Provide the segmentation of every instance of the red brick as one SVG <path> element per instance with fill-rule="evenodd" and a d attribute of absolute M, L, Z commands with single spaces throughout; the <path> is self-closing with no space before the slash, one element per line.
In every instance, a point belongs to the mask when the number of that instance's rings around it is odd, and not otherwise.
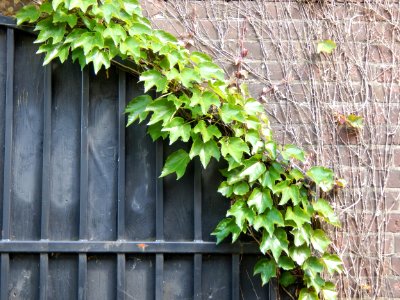
<path fill-rule="evenodd" d="M 400 254 L 400 234 L 395 234 L 394 237 L 394 249 L 395 253 Z"/>
<path fill-rule="evenodd" d="M 386 189 L 385 194 L 385 202 L 386 208 L 390 211 L 396 211 L 400 209 L 400 189 Z"/>
<path fill-rule="evenodd" d="M 393 163 L 395 167 L 400 167 L 400 148 L 395 148 L 393 152 Z"/>
<path fill-rule="evenodd" d="M 395 278 L 393 279 L 388 279 L 387 282 L 389 286 L 388 286 L 386 290 L 387 290 L 389 296 L 390 295 L 392 297 L 400 297 L 400 280 L 399 278 Z"/>
<path fill-rule="evenodd" d="M 387 182 L 387 187 L 392 188 L 400 188 L 400 170 L 395 169 L 393 170 L 394 169 L 390 170 L 389 171 Z"/>
<path fill-rule="evenodd" d="M 389 214 L 389 221 L 387 227 L 387 231 L 390 232 L 396 233 L 400 233 L 400 214 L 398 213 L 392 213 L 394 214 Z"/>
<path fill-rule="evenodd" d="M 394 276 L 395 275 L 400 276 L 400 257 L 393 257 L 391 260 L 391 268 Z"/>

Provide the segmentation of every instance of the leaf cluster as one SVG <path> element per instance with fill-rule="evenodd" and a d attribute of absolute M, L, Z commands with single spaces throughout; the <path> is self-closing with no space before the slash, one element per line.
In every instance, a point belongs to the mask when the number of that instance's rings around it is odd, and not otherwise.
<path fill-rule="evenodd" d="M 191 160 L 198 157 L 205 169 L 212 159 L 225 161 L 227 168 L 221 171 L 225 178 L 217 190 L 232 201 L 232 205 L 213 233 L 219 243 L 231 235 L 233 243 L 243 234 L 251 235 L 259 244 L 260 250 L 266 256 L 255 265 L 254 274 L 260 274 L 263 284 L 276 276 L 284 287 L 301 281 L 304 286 L 299 295 L 299 299 L 336 299 L 335 286 L 321 277 L 324 270 L 331 274 L 341 270 L 342 264 L 338 256 L 327 251 L 331 242 L 323 230 L 316 228 L 316 220 L 339 226 L 339 221 L 328 201 L 316 197 L 315 186 L 328 193 L 334 186 L 335 178 L 331 169 L 316 166 L 304 171 L 298 167 L 306 160 L 305 152 L 294 145 L 280 146 L 274 141 L 267 116 L 262 105 L 248 94 L 246 85 L 236 86 L 225 80 L 224 73 L 206 54 L 186 50 L 175 37 L 163 31 L 151 29 L 150 22 L 143 16 L 138 0 L 54 0 L 44 2 L 39 6 L 26 6 L 18 14 L 18 23 L 35 23 L 35 30 L 39 32 L 36 42 L 41 44 L 38 53 L 45 53 L 44 65 L 58 57 L 62 63 L 69 57 L 79 62 L 82 68 L 91 63 L 96 74 L 102 67 L 108 68 L 116 57 L 133 62 L 135 66 L 133 72 L 137 73 L 144 86 L 144 94 L 133 99 L 126 107 L 129 125 L 136 121 L 147 123 L 149 135 L 154 139 L 168 139 L 170 144 L 181 141 L 190 143 L 190 151 L 179 149 L 167 158 L 161 176 L 176 174 L 177 179 L 181 178 Z M 146 94 L 150 89 L 157 92 L 156 98 Z"/>

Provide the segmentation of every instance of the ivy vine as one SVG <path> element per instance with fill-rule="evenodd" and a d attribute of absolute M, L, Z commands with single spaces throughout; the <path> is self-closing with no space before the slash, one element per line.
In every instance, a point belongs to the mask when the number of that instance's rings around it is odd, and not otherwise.
<path fill-rule="evenodd" d="M 144 83 L 144 94 L 133 99 L 127 106 L 128 126 L 135 122 L 147 122 L 149 134 L 153 140 L 168 138 L 170 144 L 180 140 L 191 144 L 190 152 L 181 149 L 171 154 L 166 160 L 161 177 L 175 173 L 178 180 L 184 175 L 188 163 L 198 156 L 205 169 L 212 158 L 226 161 L 226 168 L 221 171 L 225 179 L 220 185 L 218 191 L 232 202 L 231 206 L 212 234 L 219 243 L 231 235 L 233 243 L 243 234 L 249 235 L 257 242 L 264 257 L 255 264 L 254 275 L 260 274 L 263 285 L 276 276 L 284 288 L 296 283 L 303 286 L 298 295 L 298 299 L 336 299 L 337 293 L 333 283 L 322 278 L 325 271 L 331 275 L 342 270 L 342 263 L 338 255 L 328 253 L 330 241 L 325 232 L 317 226 L 322 221 L 339 227 L 339 221 L 328 201 L 317 196 L 333 189 L 336 183 L 333 171 L 327 168 L 318 166 L 307 168 L 305 152 L 294 145 L 279 146 L 273 138 L 268 118 L 262 104 L 250 96 L 245 85 L 238 85 L 225 80 L 224 72 L 205 53 L 188 51 L 174 36 L 161 30 L 155 30 L 144 16 L 138 0 L 48 0 L 39 5 L 24 6 L 17 14 L 17 24 L 32 23 L 39 34 L 35 42 L 41 44 L 37 53 L 45 53 L 44 65 L 57 58 L 63 63 L 70 57 L 84 67 L 92 63 L 96 74 L 102 67 L 106 69 L 119 58 L 133 62 L 134 67 L 130 71 L 139 75 L 139 80 Z M 153 88 L 158 96 L 154 99 L 146 93 Z"/>

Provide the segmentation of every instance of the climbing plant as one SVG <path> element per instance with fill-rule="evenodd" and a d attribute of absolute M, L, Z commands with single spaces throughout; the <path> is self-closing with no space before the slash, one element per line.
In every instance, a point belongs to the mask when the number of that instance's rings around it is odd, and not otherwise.
<path fill-rule="evenodd" d="M 325 222 L 339 227 L 339 221 L 328 201 L 320 197 L 338 186 L 333 171 L 321 166 L 308 167 L 305 151 L 293 145 L 278 145 L 273 137 L 264 106 L 249 95 L 246 86 L 225 79 L 224 72 L 205 53 L 188 51 L 180 41 L 165 31 L 152 29 L 150 22 L 142 15 L 141 7 L 137 0 L 55 0 L 43 2 L 39 5 L 26 6 L 17 13 L 18 25 L 31 22 L 38 33 L 35 43 L 41 44 L 37 53 L 45 53 L 44 65 L 57 58 L 63 63 L 69 56 L 83 67 L 91 64 L 97 74 L 101 68 L 109 68 L 112 63 L 120 64 L 121 59 L 132 62 L 131 72 L 138 75 L 144 86 L 144 93 L 130 101 L 126 108 L 128 126 L 136 121 L 147 123 L 149 134 L 153 140 L 168 139 L 170 144 L 179 140 L 190 143 L 190 152 L 180 149 L 168 156 L 160 177 L 176 174 L 177 179 L 182 177 L 190 161 L 198 157 L 205 169 L 212 159 L 224 160 L 226 168 L 221 171 L 225 179 L 217 190 L 232 202 L 225 219 L 220 221 L 213 233 L 219 243 L 231 235 L 233 243 L 243 234 L 249 235 L 257 242 L 264 257 L 257 262 L 254 268 L 254 275 L 260 274 L 263 285 L 276 276 L 284 288 L 293 284 L 303 285 L 298 295 L 299 299 L 335 299 L 337 294 L 334 284 L 324 279 L 323 273 L 333 274 L 342 270 L 342 263 L 338 255 L 329 253 L 330 240 L 319 224 Z M 157 96 L 151 97 L 148 92 L 154 90 Z"/>

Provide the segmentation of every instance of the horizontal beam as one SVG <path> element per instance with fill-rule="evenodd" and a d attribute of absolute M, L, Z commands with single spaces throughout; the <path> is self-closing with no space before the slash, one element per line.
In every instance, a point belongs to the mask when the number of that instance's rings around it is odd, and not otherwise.
<path fill-rule="evenodd" d="M 50 241 L 46 240 L 32 241 L 22 241 L 0 240 L 0 253 L 111 253 L 109 254 L 118 253 L 187 253 L 191 254 L 198 253 L 223 254 L 259 254 L 259 249 L 257 244 L 249 243 L 222 244 L 218 245 L 212 242 L 195 241 L 191 242 L 146 241 L 98 241 L 88 241 L 84 240 L 72 241 Z"/>

